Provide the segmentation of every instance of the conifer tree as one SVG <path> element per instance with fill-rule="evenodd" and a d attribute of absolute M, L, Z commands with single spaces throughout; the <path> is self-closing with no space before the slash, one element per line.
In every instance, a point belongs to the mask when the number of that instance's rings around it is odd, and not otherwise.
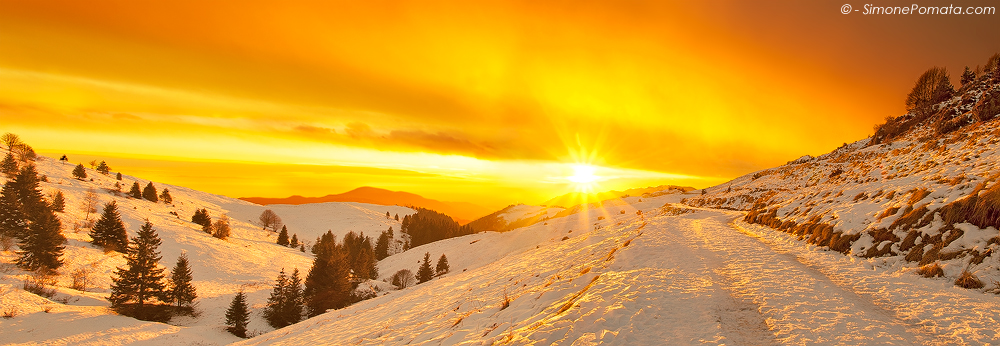
<path fill-rule="evenodd" d="M 121 181 L 123 177 L 121 173 L 119 171 L 116 176 L 116 180 L 117 180 Z"/>
<path fill-rule="evenodd" d="M 272 289 L 272 292 L 268 299 L 267 304 L 263 312 L 263 315 L 268 324 L 275 328 L 281 328 L 288 325 L 284 323 L 284 317 L 282 314 L 286 303 L 285 299 L 285 295 L 287 291 L 288 279 L 283 268 L 282 268 Z"/>
<path fill-rule="evenodd" d="M 391 218 L 391 216 L 388 210 L 386 213 L 386 217 L 387 219 Z"/>
<path fill-rule="evenodd" d="M 394 217 L 395 221 L 399 221 L 398 212 Z"/>
<path fill-rule="evenodd" d="M 305 244 L 303 243 L 304 244 L 300 244 L 300 252 L 305 252 Z"/>
<path fill-rule="evenodd" d="M 106 163 L 106 162 L 102 160 L 97 166 L 96 169 L 99 173 L 106 175 L 110 174 L 110 169 L 111 169 Z"/>
<path fill-rule="evenodd" d="M 143 197 L 141 192 L 139 183 L 135 181 L 129 193 L 129 197 L 137 199 L 141 199 Z"/>
<path fill-rule="evenodd" d="M 179 307 L 184 306 L 190 306 L 197 297 L 196 290 L 191 283 L 193 277 L 186 254 L 182 254 L 178 259 L 176 264 L 171 273 L 169 280 L 169 287 L 167 301 L 172 303 Z"/>
<path fill-rule="evenodd" d="M 289 242 L 289 247 L 296 248 L 300 246 L 299 241 L 297 237 L 297 234 L 293 234 L 290 241 Z"/>
<path fill-rule="evenodd" d="M 286 226 L 282 226 L 281 230 L 278 235 L 276 243 L 279 245 L 285 246 L 289 246 L 289 239 L 288 232 Z"/>
<path fill-rule="evenodd" d="M 161 242 L 150 222 L 147 221 L 129 245 L 125 255 L 126 267 L 117 268 L 112 279 L 110 300 L 112 308 L 122 312 L 130 312 L 134 315 L 141 316 L 145 314 L 146 302 L 154 298 L 166 301 L 163 268 L 158 268 L 158 263 L 161 258 L 157 250 Z M 126 308 L 130 302 L 135 305 L 133 309 Z"/>
<path fill-rule="evenodd" d="M 436 267 L 436 271 L 437 275 L 443 274 L 449 272 L 450 270 L 447 257 L 443 253 L 437 262 Z"/>
<path fill-rule="evenodd" d="M 164 188 L 160 195 L 160 200 L 161 200 L 166 204 L 172 204 L 172 197 L 169 192 L 168 188 Z"/>
<path fill-rule="evenodd" d="M 0 171 L 8 177 L 8 179 L 12 179 L 19 173 L 19 168 L 17 163 L 12 153 L 8 152 L 0 164 Z"/>
<path fill-rule="evenodd" d="M 10 180 L 5 183 L 0 191 L 0 236 L 9 237 L 20 237 L 26 225 L 26 219 L 23 213 L 15 184 L 13 180 Z"/>
<path fill-rule="evenodd" d="M 246 302 L 246 298 L 244 293 L 241 289 L 235 296 L 226 312 L 226 325 L 228 326 L 227 330 L 234 335 L 242 338 L 246 338 L 246 328 L 249 322 L 250 311 Z"/>
<path fill-rule="evenodd" d="M 970 70 L 968 66 L 966 66 L 963 74 L 961 78 L 961 86 L 965 86 L 972 82 L 976 79 L 976 73 L 971 70 Z"/>
<path fill-rule="evenodd" d="M 63 193 L 61 190 L 57 190 L 52 196 L 51 207 L 53 211 L 59 212 L 63 212 L 65 209 L 65 198 Z"/>
<path fill-rule="evenodd" d="M 71 174 L 76 178 L 80 180 L 86 179 L 87 178 L 87 174 L 85 168 L 82 164 L 78 164 L 74 169 Z"/>
<path fill-rule="evenodd" d="M 349 268 L 346 262 L 346 256 L 341 246 L 337 244 L 332 233 L 328 231 L 312 249 L 317 254 L 306 278 L 304 293 L 306 306 L 310 317 L 321 314 L 330 309 L 339 309 L 348 305 L 350 297 L 351 285 L 348 279 Z"/>
<path fill-rule="evenodd" d="M 388 248 L 390 240 L 390 236 L 388 235 L 388 231 L 383 231 L 378 238 L 375 246 L 374 253 L 375 259 L 379 261 L 388 257 Z"/>
<path fill-rule="evenodd" d="M 284 311 L 285 319 L 288 324 L 292 324 L 297 323 L 302 320 L 302 316 L 304 309 L 304 305 L 302 281 L 299 270 L 295 268 L 290 276 L 287 288 L 286 297 L 286 305 Z"/>
<path fill-rule="evenodd" d="M 103 212 L 101 216 L 91 229 L 90 235 L 92 239 L 92 244 L 105 249 L 122 252 L 127 250 L 128 242 L 128 238 L 126 229 L 120 217 L 115 200 L 105 204 Z"/>
<path fill-rule="evenodd" d="M 430 253 L 425 253 L 424 259 L 420 266 L 418 270 L 417 275 L 418 284 L 426 282 L 432 279 L 434 274 L 432 270 L 430 258 Z"/>
<path fill-rule="evenodd" d="M 204 226 L 208 225 L 210 226 L 212 222 L 209 214 L 206 208 L 197 209 L 192 217 L 191 222 Z"/>
<path fill-rule="evenodd" d="M 158 195 L 157 191 L 151 181 L 144 188 L 142 193 L 142 197 L 154 203 L 158 202 Z"/>
<path fill-rule="evenodd" d="M 55 270 L 62 265 L 61 257 L 66 239 L 61 232 L 61 222 L 44 199 L 40 190 L 37 173 L 33 164 L 29 164 L 22 168 L 13 182 L 14 191 L 18 197 L 23 214 L 22 229 L 17 236 L 20 238 L 18 256 L 16 262 L 19 267 L 29 270 Z"/>

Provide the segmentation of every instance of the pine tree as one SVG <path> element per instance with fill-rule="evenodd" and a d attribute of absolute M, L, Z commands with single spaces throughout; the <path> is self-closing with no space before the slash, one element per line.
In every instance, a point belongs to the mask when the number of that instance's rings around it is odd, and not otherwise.
<path fill-rule="evenodd" d="M 85 168 L 82 164 L 78 164 L 74 169 L 71 174 L 76 178 L 80 180 L 86 179 L 87 178 L 87 174 Z"/>
<path fill-rule="evenodd" d="M 169 288 L 167 301 L 172 303 L 179 307 L 184 306 L 190 306 L 197 297 L 196 290 L 191 283 L 193 277 L 186 254 L 182 254 L 178 259 L 176 264 L 171 273 L 169 280 Z"/>
<path fill-rule="evenodd" d="M 40 190 L 38 178 L 34 165 L 29 164 L 22 168 L 13 183 L 14 191 L 19 198 L 23 217 L 23 229 L 18 236 L 20 238 L 18 256 L 16 262 L 19 267 L 29 270 L 55 270 L 62 265 L 61 257 L 66 239 L 61 232 L 61 222 L 44 199 Z"/>
<path fill-rule="evenodd" d="M 115 200 L 105 204 L 103 213 L 91 230 L 90 235 L 92 239 L 91 243 L 102 248 L 121 252 L 127 250 L 128 242 L 128 238 L 126 229 L 120 217 Z"/>
<path fill-rule="evenodd" d="M 399 217 L 398 214 L 395 214 L 395 218 L 394 216 L 395 221 L 399 221 Z"/>
<path fill-rule="evenodd" d="M 143 316 L 146 312 L 146 302 L 154 298 L 166 301 L 163 268 L 158 268 L 158 263 L 161 258 L 157 250 L 161 242 L 150 222 L 147 221 L 129 245 L 125 255 L 126 263 L 126 268 L 117 268 L 112 279 L 110 300 L 112 308 L 122 312 L 131 313 L 135 316 Z M 131 309 L 127 309 L 129 302 L 136 305 Z"/>
<path fill-rule="evenodd" d="M 129 193 L 129 197 L 137 199 L 141 199 L 142 197 L 142 193 L 140 189 L 140 186 L 138 182 L 134 182 L 134 183 Z"/>
<path fill-rule="evenodd" d="M 116 176 L 116 180 L 117 180 L 121 181 L 123 178 L 122 174 L 119 171 Z"/>
<path fill-rule="evenodd" d="M 52 196 L 51 207 L 53 211 L 59 212 L 63 212 L 65 209 L 65 198 L 63 193 L 61 190 L 57 190 Z"/>
<path fill-rule="evenodd" d="M 302 282 L 299 270 L 295 268 L 290 276 L 285 297 L 286 297 L 286 304 L 283 314 L 285 317 L 285 321 L 289 324 L 297 323 L 302 320 L 302 316 L 304 309 L 303 291 Z"/>
<path fill-rule="evenodd" d="M 0 191 L 0 236 L 9 237 L 20 237 L 26 227 L 26 218 L 24 215 L 17 192 L 17 189 L 13 180 L 8 180 Z"/>
<path fill-rule="evenodd" d="M 107 165 L 105 161 L 102 160 L 97 166 L 96 169 L 99 173 L 106 175 L 108 175 L 110 171 L 111 168 Z"/>
<path fill-rule="evenodd" d="M 142 197 L 154 203 L 158 202 L 158 195 L 157 191 L 151 181 L 144 188 L 142 193 Z"/>
<path fill-rule="evenodd" d="M 293 248 L 296 248 L 300 246 L 299 241 L 297 237 L 297 234 L 293 234 L 290 241 L 289 242 L 289 246 Z"/>
<path fill-rule="evenodd" d="M 377 240 L 374 251 L 375 259 L 379 261 L 388 257 L 388 249 L 390 238 L 388 231 L 383 231 Z"/>
<path fill-rule="evenodd" d="M 439 275 L 449 272 L 450 270 L 447 257 L 443 253 L 437 262 L 436 267 L 436 274 Z"/>
<path fill-rule="evenodd" d="M 267 304 L 263 312 L 263 315 L 268 324 L 275 328 L 281 328 L 288 325 L 284 323 L 284 317 L 282 314 L 286 304 L 286 299 L 285 295 L 287 291 L 288 279 L 283 268 L 282 268 L 272 289 L 272 292 L 268 299 Z"/>
<path fill-rule="evenodd" d="M 305 244 L 303 243 L 304 244 L 300 244 L 300 252 L 305 252 Z"/>
<path fill-rule="evenodd" d="M 350 297 L 351 285 L 348 279 L 349 268 L 346 262 L 346 256 L 341 246 L 337 245 L 332 233 L 328 231 L 312 249 L 317 255 L 306 278 L 304 294 L 309 317 L 321 314 L 330 309 L 339 309 L 348 305 Z"/>
<path fill-rule="evenodd" d="M 234 335 L 242 338 L 246 338 L 246 328 L 249 322 L 250 312 L 246 302 L 246 298 L 244 293 L 241 289 L 235 296 L 226 312 L 226 325 L 229 326 L 227 330 Z"/>
<path fill-rule="evenodd" d="M 13 179 L 17 175 L 19 171 L 18 165 L 12 153 L 8 152 L 0 164 L 0 172 L 4 173 L 9 179 Z"/>
<path fill-rule="evenodd" d="M 968 66 L 966 66 L 963 74 L 961 78 L 961 86 L 965 86 L 972 82 L 976 79 L 976 73 L 970 70 Z"/>
<path fill-rule="evenodd" d="M 391 216 L 388 210 L 386 213 L 386 218 L 389 219 L 391 218 Z"/>
<path fill-rule="evenodd" d="M 201 209 L 197 209 L 192 217 L 191 222 L 204 226 L 208 225 L 210 226 L 212 222 L 209 214 L 206 208 Z"/>
<path fill-rule="evenodd" d="M 417 275 L 418 284 L 426 282 L 432 279 L 434 274 L 432 270 L 430 258 L 430 253 L 425 253 L 424 259 L 420 266 L 418 270 Z"/>
<path fill-rule="evenodd" d="M 164 188 L 160 195 L 160 199 L 166 204 L 172 204 L 172 197 L 169 192 L 168 188 Z"/>
<path fill-rule="evenodd" d="M 276 244 L 284 246 L 289 246 L 289 239 L 288 232 L 286 226 L 282 226 L 281 230 L 277 238 Z"/>

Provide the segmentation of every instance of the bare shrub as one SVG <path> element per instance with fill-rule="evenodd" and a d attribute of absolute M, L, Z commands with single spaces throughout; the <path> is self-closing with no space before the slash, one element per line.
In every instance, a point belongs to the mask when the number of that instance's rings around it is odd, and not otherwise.
<path fill-rule="evenodd" d="M 918 273 L 919 274 L 927 278 L 940 277 L 944 277 L 944 272 L 941 266 L 937 263 L 930 264 L 924 265 L 919 268 Z"/>
<path fill-rule="evenodd" d="M 978 289 L 984 287 L 983 283 L 973 274 L 967 271 L 963 271 L 959 278 L 955 280 L 955 285 L 961 287 L 968 289 Z"/>
<path fill-rule="evenodd" d="M 47 298 L 51 298 L 55 296 L 55 289 L 48 287 L 55 283 L 55 277 L 43 268 L 23 281 L 22 287 L 25 291 Z"/>
<path fill-rule="evenodd" d="M 90 277 L 90 270 L 87 268 L 79 268 L 71 273 L 72 283 L 71 288 L 80 291 L 86 291 L 88 287 L 90 287 L 92 283 L 92 279 Z"/>
<path fill-rule="evenodd" d="M 213 231 L 212 235 L 219 239 L 225 240 L 231 235 L 230 220 L 227 215 L 223 215 L 214 223 L 212 227 Z"/>
<path fill-rule="evenodd" d="M 394 273 L 391 277 L 391 284 L 398 288 L 398 289 L 402 289 L 413 285 L 416 281 L 415 277 L 411 271 L 407 269 L 402 269 Z"/>
<path fill-rule="evenodd" d="M 282 225 L 282 220 L 276 213 L 269 209 L 262 211 L 259 217 L 259 225 L 264 229 L 269 229 L 276 232 Z"/>
<path fill-rule="evenodd" d="M 81 205 L 81 210 L 86 212 L 85 220 L 89 220 L 91 213 L 97 213 L 97 206 L 99 201 L 98 197 L 97 192 L 94 188 L 89 188 L 85 194 L 82 200 Z"/>

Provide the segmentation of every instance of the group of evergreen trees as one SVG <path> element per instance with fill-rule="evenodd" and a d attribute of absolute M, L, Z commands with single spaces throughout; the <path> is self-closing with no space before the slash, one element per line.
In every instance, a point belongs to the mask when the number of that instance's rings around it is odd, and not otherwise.
<path fill-rule="evenodd" d="M 448 215 L 442 214 L 432 210 L 422 208 L 418 208 L 415 214 L 403 216 L 401 231 L 410 235 L 410 246 L 415 247 L 440 240 L 466 235 L 475 233 L 473 229 L 467 225 L 462 226 Z"/>
<path fill-rule="evenodd" d="M 59 268 L 62 264 L 61 257 L 66 239 L 61 232 L 61 222 L 55 214 L 53 204 L 45 200 L 39 185 L 40 180 L 33 162 L 27 161 L 18 171 L 17 175 L 7 180 L 0 191 L 0 237 L 17 238 L 19 249 L 16 262 L 19 267 L 28 270 L 50 271 Z"/>
<path fill-rule="evenodd" d="M 151 223 L 147 220 L 142 226 L 136 237 L 129 242 L 125 252 L 126 266 L 117 269 L 112 279 L 111 294 L 108 299 L 111 303 L 111 307 L 120 313 L 141 319 L 162 321 L 179 312 L 192 313 L 193 302 L 197 297 L 196 289 L 191 285 L 192 274 L 187 257 L 181 254 L 169 277 L 165 277 L 163 268 L 159 267 L 160 256 L 158 249 L 161 241 Z M 159 303 L 171 304 L 178 309 L 163 309 L 170 306 Z"/>
<path fill-rule="evenodd" d="M 292 234 L 291 238 L 289 239 L 287 227 L 283 225 L 278 235 L 276 243 L 279 245 L 285 246 L 293 248 L 299 248 L 303 253 L 305 250 L 305 244 L 300 242 L 296 234 Z"/>
<path fill-rule="evenodd" d="M 418 269 L 416 278 L 419 284 L 429 281 L 435 276 L 447 273 L 450 269 L 447 258 L 444 254 L 440 256 L 435 267 L 432 269 L 431 265 L 430 254 L 426 252 L 422 262 Z"/>
<path fill-rule="evenodd" d="M 296 267 L 290 276 L 286 276 L 284 269 L 281 270 L 272 291 L 263 314 L 269 325 L 275 328 L 281 328 L 296 323 L 302 320 L 304 308 L 303 289 L 298 269 Z"/>

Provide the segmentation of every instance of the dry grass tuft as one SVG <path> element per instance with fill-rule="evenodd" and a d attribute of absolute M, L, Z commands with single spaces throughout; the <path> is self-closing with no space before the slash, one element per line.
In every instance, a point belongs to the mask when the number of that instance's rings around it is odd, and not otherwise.
<path fill-rule="evenodd" d="M 935 263 L 924 265 L 919 268 L 918 273 L 919 274 L 927 278 L 940 277 L 944 276 L 943 268 L 939 264 L 935 262 Z"/>
<path fill-rule="evenodd" d="M 960 277 L 955 281 L 955 285 L 961 287 L 968 289 L 979 289 L 984 287 L 984 284 L 973 274 L 967 271 L 963 271 Z"/>

